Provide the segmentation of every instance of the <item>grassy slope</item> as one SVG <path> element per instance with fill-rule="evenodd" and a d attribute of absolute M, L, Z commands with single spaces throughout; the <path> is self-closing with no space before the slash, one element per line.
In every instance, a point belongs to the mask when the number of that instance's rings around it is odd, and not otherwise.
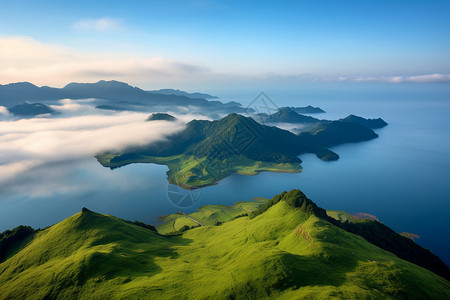
<path fill-rule="evenodd" d="M 115 298 L 200 299 L 212 297 L 220 299 L 239 298 L 273 298 L 291 299 L 301 297 L 319 299 L 341 298 L 346 299 L 448 299 L 450 295 L 450 283 L 429 271 L 407 262 L 369 243 L 359 236 L 348 233 L 313 215 L 308 214 L 281 201 L 253 219 L 242 217 L 218 226 L 208 226 L 192 229 L 179 236 L 165 237 L 117 218 L 87 211 L 73 216 L 39 233 L 18 253 L 0 265 L 0 299 L 45 298 Z"/>
<path fill-rule="evenodd" d="M 233 206 L 217 205 L 209 205 L 200 207 L 197 212 L 188 215 L 189 216 L 204 225 L 214 225 L 218 222 L 226 222 L 232 220 L 237 217 L 246 214 L 248 214 L 258 208 L 263 204 L 267 202 L 267 199 L 263 198 L 256 198 L 255 201 L 244 201 L 235 203 Z M 174 214 L 168 215 L 161 218 L 162 224 L 157 227 L 159 233 L 166 234 L 175 233 L 185 226 L 193 227 L 197 227 L 199 224 L 186 217 L 183 213 L 176 213 Z"/>
<path fill-rule="evenodd" d="M 151 163 L 167 165 L 169 169 L 168 176 L 168 181 L 181 187 L 187 189 L 193 189 L 213 185 L 233 173 L 237 173 L 243 175 L 255 175 L 263 171 L 293 173 L 301 172 L 302 168 L 299 163 L 295 162 L 289 163 L 276 163 L 259 161 L 255 161 L 241 155 L 237 155 L 228 158 L 227 163 L 220 163 L 221 169 L 215 172 L 208 171 L 207 166 L 212 164 L 209 162 L 205 164 L 205 158 L 198 158 L 192 155 L 187 155 L 183 154 L 167 157 L 160 157 L 141 155 L 140 158 L 135 158 L 131 160 L 123 160 L 119 162 L 110 162 L 117 155 L 107 154 L 96 156 L 96 158 L 103 166 L 113 168 L 121 167 L 133 163 Z"/>

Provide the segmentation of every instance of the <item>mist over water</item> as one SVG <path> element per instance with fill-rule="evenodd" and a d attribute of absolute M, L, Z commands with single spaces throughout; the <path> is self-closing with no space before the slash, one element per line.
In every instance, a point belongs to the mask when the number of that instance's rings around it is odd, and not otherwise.
<path fill-rule="evenodd" d="M 334 147 L 333 151 L 340 155 L 340 160 L 335 162 L 323 162 L 311 154 L 301 156 L 303 172 L 298 174 L 262 173 L 256 176 L 232 175 L 216 185 L 202 189 L 199 202 L 184 212 L 191 212 L 200 206 L 210 204 L 230 204 L 260 196 L 271 197 L 285 190 L 299 188 L 321 207 L 328 209 L 344 210 L 351 213 L 364 212 L 375 215 L 383 222 L 398 232 L 405 231 L 417 234 L 421 237 L 417 242 L 436 253 L 450 265 L 450 222 L 447 215 L 450 211 L 450 135 L 450 85 L 405 84 L 401 85 L 385 84 L 341 84 L 301 86 L 284 90 L 267 88 L 266 92 L 278 106 L 319 106 L 328 113 L 313 116 L 323 119 L 340 119 L 352 113 L 365 117 L 381 117 L 390 124 L 377 132 L 381 137 L 371 141 Z M 93 157 L 58 161 L 38 167 L 16 179 L 14 185 L 20 188 L 0 187 L 0 231 L 23 224 L 38 227 L 50 226 L 79 211 L 84 206 L 92 210 L 132 220 L 155 223 L 158 216 L 179 211 L 167 198 L 168 184 L 166 178 L 167 167 L 148 164 L 135 164 L 112 170 L 102 167 Z M 216 91 L 223 101 L 239 101 L 246 107 L 261 90 L 250 89 L 237 91 Z"/>

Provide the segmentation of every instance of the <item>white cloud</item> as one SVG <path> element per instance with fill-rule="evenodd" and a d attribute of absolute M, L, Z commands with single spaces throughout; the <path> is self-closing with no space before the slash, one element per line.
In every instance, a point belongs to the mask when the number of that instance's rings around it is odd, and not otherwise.
<path fill-rule="evenodd" d="M 193 76 L 201 76 L 209 74 L 208 70 L 203 67 L 172 60 L 157 56 L 153 57 L 140 56 L 115 53 L 80 53 L 69 48 L 58 45 L 46 44 L 27 37 L 0 37 L 0 83 L 27 81 L 40 85 L 64 85 L 72 81 L 85 82 L 94 82 L 102 79 L 109 80 L 114 79 L 134 83 L 150 82 L 157 83 L 180 80 L 185 81 L 193 80 Z"/>
<path fill-rule="evenodd" d="M 111 31 L 115 31 L 121 28 L 122 27 L 121 23 L 122 23 L 120 19 L 105 17 L 101 18 L 95 19 L 85 19 L 79 20 L 72 25 L 72 26 L 75 30 L 82 31 L 95 31 L 102 32 Z"/>
<path fill-rule="evenodd" d="M 8 119 L 12 117 L 11 113 L 9 111 L 6 107 L 2 106 L 0 106 L 0 120 Z"/>
<path fill-rule="evenodd" d="M 142 113 L 129 112 L 102 114 L 95 110 L 91 110 L 85 104 L 85 109 L 78 108 L 74 110 L 70 108 L 76 107 L 72 101 L 64 100 L 59 108 L 62 114 L 55 118 L 43 118 L 25 119 L 0 122 L 0 186 L 6 186 L 9 182 L 33 169 L 49 164 L 61 163 L 70 160 L 86 159 L 104 151 L 120 151 L 131 146 L 141 146 L 163 140 L 169 135 L 182 130 L 185 126 L 183 121 L 174 122 L 160 121 L 146 122 L 145 120 L 148 114 Z M 84 115 L 73 115 L 75 110 Z"/>
<path fill-rule="evenodd" d="M 400 83 L 446 83 L 450 82 L 450 74 L 427 74 L 425 75 L 401 76 L 372 76 L 350 77 L 339 77 L 336 81 L 342 81 L 363 82 L 377 82 Z M 327 81 L 335 81 L 332 79 L 327 79 Z"/>
<path fill-rule="evenodd" d="M 22 160 L 24 161 L 19 161 L 6 164 L 0 164 L 0 183 L 3 182 L 7 182 L 13 179 L 14 179 L 29 169 L 36 166 L 41 164 L 41 162 L 36 160 Z"/>

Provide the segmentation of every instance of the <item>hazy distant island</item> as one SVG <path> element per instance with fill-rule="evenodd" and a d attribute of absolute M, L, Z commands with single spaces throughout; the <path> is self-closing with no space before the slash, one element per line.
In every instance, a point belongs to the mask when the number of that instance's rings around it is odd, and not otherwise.
<path fill-rule="evenodd" d="M 375 129 L 382 128 L 388 125 L 384 120 L 380 118 L 374 119 L 366 119 L 352 114 L 345 118 L 340 120 L 340 121 L 358 123 L 372 129 Z"/>
<path fill-rule="evenodd" d="M 56 112 L 54 110 L 47 105 L 40 103 L 22 103 L 24 104 L 19 104 L 12 107 L 8 109 L 10 113 L 14 114 L 15 116 L 22 117 L 34 117 L 44 115 L 48 115 L 53 114 Z"/>
<path fill-rule="evenodd" d="M 317 114 L 324 113 L 326 112 L 319 107 L 314 107 L 310 105 L 309 105 L 305 107 L 287 107 L 294 111 L 301 114 Z"/>
<path fill-rule="evenodd" d="M 153 113 L 145 120 L 148 121 L 153 121 L 160 120 L 169 121 L 173 121 L 177 120 L 177 118 L 169 114 L 165 113 Z"/>
<path fill-rule="evenodd" d="M 291 108 L 287 107 L 279 108 L 278 111 L 274 113 L 269 115 L 270 114 L 261 113 L 257 115 L 261 120 L 262 122 L 267 123 L 292 123 L 313 124 L 319 122 L 320 120 L 313 117 L 303 115 L 298 113 Z"/>
<path fill-rule="evenodd" d="M 313 153 L 322 160 L 330 161 L 339 159 L 338 155 L 327 148 L 341 143 L 364 141 L 379 137 L 373 130 L 358 123 L 342 121 L 316 121 L 309 131 L 303 131 L 297 134 L 272 126 L 268 126 L 257 122 L 252 118 L 236 114 L 230 114 L 217 121 L 194 120 L 186 124 L 186 128 L 181 132 L 169 137 L 166 141 L 154 144 L 138 149 L 134 149 L 120 153 L 109 152 L 97 155 L 97 159 L 103 166 L 113 168 L 121 167 L 133 163 L 153 163 L 167 165 L 169 169 L 167 173 L 169 182 L 177 185 L 186 189 L 195 189 L 214 184 L 233 173 L 248 175 L 255 175 L 262 171 L 283 172 L 298 172 L 302 170 L 298 155 L 305 153 Z M 169 118 L 167 114 L 151 115 L 151 118 L 157 117 Z M 284 113 L 284 109 L 277 113 Z M 287 109 L 294 114 L 299 114 Z"/>
<path fill-rule="evenodd" d="M 146 92 L 157 94 L 172 95 L 185 96 L 191 98 L 211 99 L 217 99 L 218 97 L 203 93 L 193 92 L 195 93 L 190 93 L 176 89 L 161 89 L 157 90 L 148 91 Z"/>
<path fill-rule="evenodd" d="M 91 299 L 110 298 L 133 299 L 169 299 L 195 298 L 252 299 L 263 298 L 304 299 L 331 299 L 448 299 L 450 295 L 449 269 L 438 257 L 409 239 L 398 234 L 378 221 L 361 219 L 343 220 L 345 212 L 327 211 L 319 207 L 299 190 L 291 190 L 269 199 L 259 198 L 255 201 L 240 202 L 231 207 L 220 205 L 203 206 L 198 212 L 188 215 L 180 213 L 164 217 L 164 223 L 156 227 L 136 221 L 132 222 L 112 216 L 96 213 L 87 208 L 55 225 L 39 230 L 26 226 L 20 226 L 0 234 L 0 275 L 1 299 L 24 299 L 31 295 L 37 298 L 62 299 Z"/>

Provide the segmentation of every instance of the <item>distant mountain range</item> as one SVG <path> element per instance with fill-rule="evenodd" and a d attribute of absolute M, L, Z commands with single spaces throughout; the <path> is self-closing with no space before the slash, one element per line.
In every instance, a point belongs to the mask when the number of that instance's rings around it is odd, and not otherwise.
<path fill-rule="evenodd" d="M 75 99 L 80 99 L 93 98 L 106 101 L 100 104 L 100 109 L 127 110 L 141 110 L 146 107 L 190 107 L 193 109 L 197 108 L 211 112 L 243 112 L 244 110 L 237 101 L 225 104 L 219 101 L 209 101 L 203 98 L 192 98 L 192 95 L 203 95 L 201 94 L 187 94 L 191 96 L 185 96 L 185 92 L 179 91 L 175 94 L 163 94 L 168 92 L 164 89 L 162 94 L 155 91 L 148 92 L 136 87 L 133 87 L 125 83 L 116 81 L 105 81 L 103 80 L 96 83 L 71 83 L 62 88 L 53 88 L 45 86 L 39 87 L 27 82 L 0 85 L 0 105 L 10 107 L 27 102 L 32 102 L 53 101 L 66 98 Z M 213 96 L 207 95 L 210 99 Z"/>
<path fill-rule="evenodd" d="M 160 90 L 155 90 L 147 91 L 147 92 L 156 94 L 171 95 L 185 96 L 191 98 L 195 98 L 208 99 L 206 100 L 212 99 L 216 99 L 219 97 L 207 94 L 195 92 L 196 93 L 190 93 L 176 89 L 158 89 Z"/>

